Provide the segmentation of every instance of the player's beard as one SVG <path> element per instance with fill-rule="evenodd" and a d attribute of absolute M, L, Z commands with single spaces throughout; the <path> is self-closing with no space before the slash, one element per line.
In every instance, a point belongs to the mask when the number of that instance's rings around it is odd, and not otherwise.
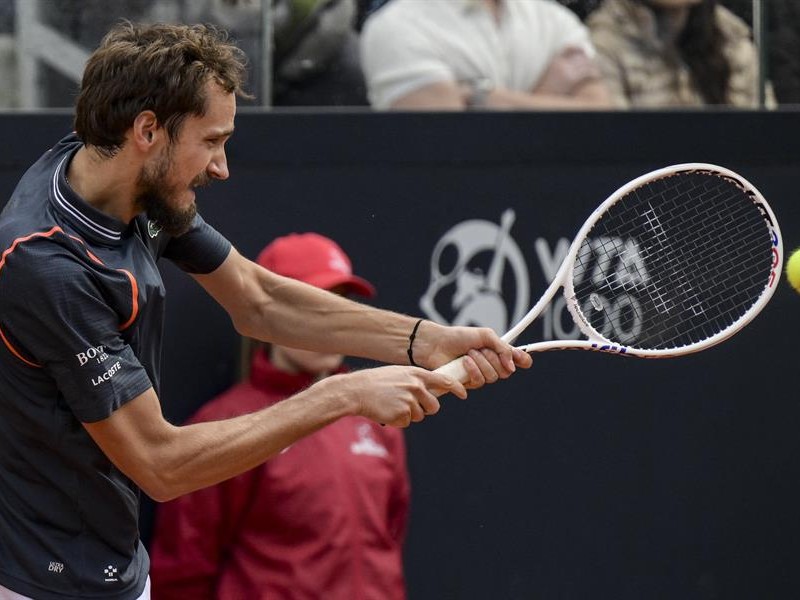
<path fill-rule="evenodd" d="M 172 164 L 171 156 L 168 151 L 154 166 L 145 165 L 139 175 L 137 182 L 138 193 L 136 198 L 137 206 L 147 214 L 148 218 L 156 222 L 164 232 L 172 236 L 178 236 L 186 232 L 194 220 L 197 210 L 194 202 L 184 209 L 177 206 L 177 197 L 180 192 L 177 187 L 168 183 L 168 174 Z M 191 187 L 199 187 L 207 184 L 209 180 L 205 174 L 201 174 L 191 183 Z"/>

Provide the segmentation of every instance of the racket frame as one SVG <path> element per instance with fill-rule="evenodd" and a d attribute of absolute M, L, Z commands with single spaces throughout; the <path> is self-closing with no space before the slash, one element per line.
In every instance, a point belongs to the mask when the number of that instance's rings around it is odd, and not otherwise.
<path fill-rule="evenodd" d="M 707 163 L 683 163 L 661 168 L 642 175 L 624 185 L 612 194 L 594 210 L 576 235 L 556 275 L 538 302 L 501 338 L 510 344 L 537 318 L 557 293 L 558 289 L 562 288 L 568 310 L 587 340 L 556 340 L 533 343 L 517 347 L 527 352 L 537 352 L 566 349 L 583 349 L 646 358 L 666 358 L 685 355 L 709 348 L 731 337 L 753 319 L 769 301 L 777 287 L 783 262 L 783 251 L 782 238 L 776 217 L 762 194 L 748 181 L 740 175 L 726 168 Z M 732 181 L 739 187 L 745 190 L 759 208 L 772 238 L 772 274 L 768 284 L 756 302 L 738 319 L 718 333 L 698 342 L 683 346 L 665 349 L 643 349 L 622 345 L 600 335 L 586 320 L 575 300 L 573 277 L 576 256 L 591 229 L 609 208 L 632 191 L 649 182 L 682 173 L 699 171 L 721 176 Z"/>

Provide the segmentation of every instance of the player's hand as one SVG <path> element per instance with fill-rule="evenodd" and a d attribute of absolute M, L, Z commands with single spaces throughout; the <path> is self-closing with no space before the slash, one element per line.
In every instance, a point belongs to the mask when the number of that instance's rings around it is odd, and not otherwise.
<path fill-rule="evenodd" d="M 449 377 L 419 367 L 387 366 L 358 371 L 326 378 L 316 385 L 338 385 L 337 392 L 344 394 L 355 401 L 354 413 L 382 424 L 398 427 L 407 427 L 413 422 L 420 422 L 426 417 L 437 413 L 441 407 L 437 397 L 446 393 L 451 393 L 463 399 L 467 397 L 467 390 L 461 383 Z"/>
<path fill-rule="evenodd" d="M 518 368 L 529 368 L 533 362 L 530 355 L 501 340 L 499 336 L 490 328 L 474 327 L 446 327 L 430 321 L 423 321 L 418 329 L 413 348 L 416 363 L 432 369 L 443 365 L 460 356 L 466 356 L 463 364 L 470 378 L 465 384 L 466 389 L 474 389 L 509 377 Z"/>

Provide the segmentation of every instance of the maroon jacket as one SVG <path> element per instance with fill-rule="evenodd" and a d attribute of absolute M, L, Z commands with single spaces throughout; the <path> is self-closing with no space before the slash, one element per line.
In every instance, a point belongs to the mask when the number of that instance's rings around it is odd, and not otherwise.
<path fill-rule="evenodd" d="M 380 426 L 362 417 L 346 417 L 297 442 L 261 466 L 215 486 L 180 497 L 159 507 L 151 550 L 152 600 L 181 599 L 258 600 L 401 600 L 406 597 L 402 566 L 402 547 L 407 523 L 410 489 L 402 430 Z M 241 383 L 207 404 L 190 420 L 194 422 L 221 419 L 252 412 L 290 396 L 311 384 L 309 376 L 288 375 L 275 370 L 263 353 L 256 354 L 249 382 Z"/>

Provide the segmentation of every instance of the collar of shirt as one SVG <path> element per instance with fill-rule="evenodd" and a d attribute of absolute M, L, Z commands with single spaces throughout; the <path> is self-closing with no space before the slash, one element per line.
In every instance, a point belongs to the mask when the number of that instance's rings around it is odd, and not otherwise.
<path fill-rule="evenodd" d="M 77 147 L 62 158 L 58 164 L 51 179 L 49 190 L 50 198 L 57 211 L 63 215 L 83 236 L 96 242 L 108 245 L 116 245 L 122 242 L 124 232 L 127 228 L 126 224 L 105 214 L 86 203 L 71 187 L 66 178 L 66 173 L 69 162 L 78 148 Z"/>

